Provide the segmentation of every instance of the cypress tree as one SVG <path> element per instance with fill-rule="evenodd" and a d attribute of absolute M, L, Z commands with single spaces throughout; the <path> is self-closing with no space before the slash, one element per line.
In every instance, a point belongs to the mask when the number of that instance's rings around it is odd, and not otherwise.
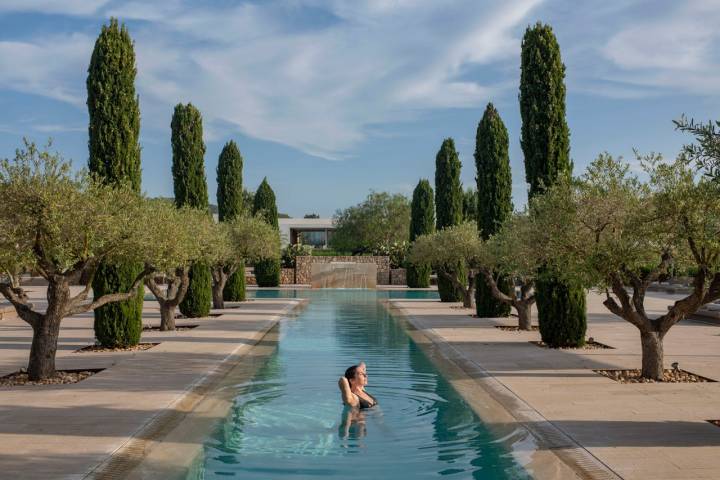
<path fill-rule="evenodd" d="M 478 218 L 478 196 L 477 191 L 473 188 L 469 188 L 464 191 L 463 198 L 463 222 L 477 222 Z"/>
<path fill-rule="evenodd" d="M 559 46 L 551 27 L 538 22 L 535 26 L 527 28 L 522 43 L 520 92 L 519 97 L 522 122 L 521 143 L 524 155 L 527 182 L 530 186 L 529 199 L 541 193 L 544 189 L 560 179 L 571 175 L 573 166 L 570 157 L 569 131 L 565 116 L 565 67 L 562 63 Z M 585 293 L 583 289 L 542 272 L 536 285 L 538 314 L 541 336 L 544 342 L 553 347 L 578 346 L 583 344 L 586 327 Z"/>
<path fill-rule="evenodd" d="M 443 142 L 441 147 L 436 156 L 435 187 L 436 225 L 437 230 L 460 224 L 463 220 L 463 199 L 464 195 L 460 179 L 461 163 L 452 138 L 447 138 Z M 455 288 L 451 282 L 445 279 L 442 275 L 438 275 L 438 291 L 442 302 L 454 302 L 462 300 L 462 292 Z M 460 278 L 465 276 L 464 268 L 460 266 L 450 273 L 456 275 Z"/>
<path fill-rule="evenodd" d="M 235 142 L 230 140 L 223 148 L 219 157 L 217 172 L 217 180 L 218 184 L 217 193 L 219 221 L 231 221 L 243 214 L 243 194 L 242 179 L 243 159 Z M 223 291 L 224 301 L 245 301 L 245 272 L 243 263 L 234 274 L 229 277 Z"/>
<path fill-rule="evenodd" d="M 172 168 L 175 202 L 177 207 L 187 206 L 207 210 L 209 215 L 209 206 L 206 179 L 204 169 L 204 160 L 205 146 L 203 142 L 202 118 L 200 113 L 191 103 L 186 105 L 178 104 L 175 108 L 171 123 L 172 134 L 171 139 L 173 154 Z M 202 262 L 196 262 L 190 268 L 190 283 L 185 297 L 179 306 L 182 313 L 187 317 L 203 317 L 209 314 L 212 296 L 212 280 L 209 266 Z"/>
<path fill-rule="evenodd" d="M 436 225 L 437 230 L 460 224 L 463 219 L 463 192 L 460 179 L 461 163 L 452 138 L 447 138 L 443 142 L 441 147 L 436 156 L 435 187 Z"/>
<path fill-rule="evenodd" d="M 89 155 L 88 166 L 91 173 L 108 185 L 126 185 L 140 193 L 141 178 L 139 134 L 140 122 L 139 101 L 134 84 L 136 72 L 133 42 L 125 26 L 119 26 L 117 19 L 111 19 L 109 25 L 103 27 L 96 41 L 89 65 L 86 84 L 89 121 Z M 94 326 L 96 338 L 104 347 L 121 347 L 135 345 L 139 342 L 142 330 L 142 315 L 144 288 L 139 288 L 136 296 L 126 301 L 108 304 L 94 311 Z M 127 292 L 142 269 L 142 264 L 100 264 L 92 280 L 93 294 L 96 299 L 108 293 Z"/>
<path fill-rule="evenodd" d="M 434 232 L 435 226 L 434 197 L 432 187 L 427 179 L 421 179 L 414 190 L 412 200 L 411 207 L 410 242 L 414 242 L 417 237 Z M 415 288 L 427 288 L 430 284 L 430 278 L 431 268 L 428 264 L 416 265 L 410 264 L 407 269 L 407 281 L 408 287 Z"/>
<path fill-rule="evenodd" d="M 256 191 L 253 201 L 253 215 L 261 215 L 265 222 L 271 225 L 279 231 L 278 216 L 275 194 L 265 177 Z M 267 259 L 261 259 L 255 262 L 254 269 L 256 280 L 259 287 L 277 287 L 280 283 L 280 262 L 279 258 L 269 258 Z"/>
<path fill-rule="evenodd" d="M 508 150 L 509 140 L 507 130 L 499 114 L 491 102 L 489 103 L 477 128 L 475 153 L 478 214 L 477 222 L 480 236 L 486 240 L 497 232 L 502 223 L 512 214 L 513 207 L 511 198 L 512 191 L 511 171 Z M 511 306 L 495 299 L 482 276 L 478 275 L 476 279 L 476 310 L 478 317 L 494 317 L 509 316 Z M 510 294 L 512 285 L 505 279 L 497 283 L 506 294 Z"/>

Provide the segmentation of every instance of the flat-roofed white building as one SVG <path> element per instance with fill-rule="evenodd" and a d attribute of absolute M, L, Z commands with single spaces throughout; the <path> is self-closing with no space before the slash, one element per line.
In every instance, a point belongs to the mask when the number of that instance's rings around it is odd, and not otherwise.
<path fill-rule="evenodd" d="M 331 218 L 279 218 L 279 228 L 283 242 L 294 244 L 299 243 L 312 246 L 316 248 L 328 248 L 330 239 L 335 228 Z"/>

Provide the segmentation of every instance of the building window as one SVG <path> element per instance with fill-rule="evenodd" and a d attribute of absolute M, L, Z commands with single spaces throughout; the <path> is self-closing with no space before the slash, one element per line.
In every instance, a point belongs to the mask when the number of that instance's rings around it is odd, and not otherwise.
<path fill-rule="evenodd" d="M 303 230 L 298 232 L 298 239 L 301 243 L 312 246 L 316 248 L 321 248 L 327 246 L 327 235 L 325 230 Z"/>

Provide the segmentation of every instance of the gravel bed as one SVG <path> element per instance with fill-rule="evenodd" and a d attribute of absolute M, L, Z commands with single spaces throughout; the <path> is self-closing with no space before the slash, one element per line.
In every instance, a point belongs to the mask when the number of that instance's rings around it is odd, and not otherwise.
<path fill-rule="evenodd" d="M 589 338 L 582 347 L 568 347 L 558 348 L 558 350 L 595 350 L 610 349 L 614 349 L 614 347 L 597 342 Z M 541 341 L 530 341 L 530 343 L 542 348 L 551 348 Z"/>
<path fill-rule="evenodd" d="M 185 331 L 193 329 L 199 326 L 200 325 L 194 324 L 196 325 L 176 325 L 176 326 L 175 330 L 167 330 L 163 332 L 178 331 Z M 160 332 L 160 326 L 145 325 L 143 328 L 143 331 L 155 331 Z"/>
<path fill-rule="evenodd" d="M 529 330 L 520 330 L 519 326 L 496 325 L 495 328 L 505 331 L 527 332 Z M 532 325 L 530 331 L 538 331 L 539 327 L 536 325 Z"/>
<path fill-rule="evenodd" d="M 187 317 L 180 313 L 175 314 L 175 319 L 186 319 L 191 318 L 195 319 L 202 318 L 217 318 L 223 315 L 222 313 L 211 313 L 204 317 Z"/>
<path fill-rule="evenodd" d="M 27 385 L 50 385 L 71 384 L 79 382 L 105 369 L 71 370 L 57 370 L 55 376 L 39 381 L 29 381 L 27 372 L 24 368 L 18 371 L 0 378 L 0 387 L 7 387 Z"/>
<path fill-rule="evenodd" d="M 74 353 L 86 353 L 109 352 L 117 352 L 140 351 L 144 351 L 159 345 L 159 343 L 139 343 L 138 345 L 126 347 L 120 347 L 110 348 L 104 347 L 100 345 L 93 345 L 84 347 L 75 351 Z"/>
<path fill-rule="evenodd" d="M 642 378 L 640 375 L 641 371 L 638 369 L 630 369 L 626 370 L 594 370 L 595 372 L 612 379 L 621 383 L 695 383 L 716 382 L 714 380 L 704 377 L 679 369 L 664 369 L 663 381 L 657 381 L 650 379 Z"/>

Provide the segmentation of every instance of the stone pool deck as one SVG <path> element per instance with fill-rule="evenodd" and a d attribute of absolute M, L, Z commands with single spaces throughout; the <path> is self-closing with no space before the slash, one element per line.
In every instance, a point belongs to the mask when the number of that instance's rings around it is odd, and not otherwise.
<path fill-rule="evenodd" d="M 495 325 L 514 325 L 514 318 L 482 319 L 470 317 L 471 311 L 455 304 L 418 300 L 391 300 L 390 305 L 404 315 L 412 325 L 452 353 L 477 384 L 491 384 L 496 399 L 504 403 L 512 415 L 538 437 L 540 445 L 557 452 L 572 451 L 581 478 L 622 478 L 627 480 L 662 479 L 720 479 L 720 428 L 706 421 L 720 418 L 720 383 L 670 384 L 622 384 L 593 372 L 593 369 L 640 368 L 640 339 L 636 328 L 606 311 L 599 295 L 589 294 L 588 299 L 588 337 L 615 348 L 611 350 L 548 350 L 528 342 L 540 339 L 539 332 L 516 332 L 497 329 Z M 720 327 L 702 321 L 685 320 L 671 329 L 665 340 L 665 365 L 678 361 L 681 369 L 720 381 Z M 645 301 L 649 313 L 661 313 L 679 296 L 652 292 Z"/>
<path fill-rule="evenodd" d="M 142 457 L 145 447 L 144 442 L 159 434 L 166 424 L 190 411 L 206 391 L 281 319 L 304 302 L 298 299 L 258 299 L 241 303 L 227 303 L 228 309 L 211 312 L 222 316 L 197 319 L 178 319 L 178 325 L 197 324 L 198 328 L 175 332 L 144 332 L 141 342 L 160 342 L 157 346 L 145 351 L 104 353 L 73 353 L 78 349 L 94 343 L 92 313 L 64 319 L 61 331 L 56 365 L 60 369 L 106 368 L 101 372 L 77 384 L 56 386 L 27 386 L 0 388 L 0 479 L 53 479 L 124 478 L 104 467 L 115 458 L 111 454 L 120 452 L 124 462 L 130 463 Z M 0 322 L 0 376 L 8 374 L 26 365 L 31 337 L 31 327 L 15 317 L 7 315 Z M 143 324 L 159 325 L 160 320 L 156 302 L 146 300 L 143 313 Z M 30 295 L 36 303 L 42 303 L 45 287 L 30 287 Z"/>

